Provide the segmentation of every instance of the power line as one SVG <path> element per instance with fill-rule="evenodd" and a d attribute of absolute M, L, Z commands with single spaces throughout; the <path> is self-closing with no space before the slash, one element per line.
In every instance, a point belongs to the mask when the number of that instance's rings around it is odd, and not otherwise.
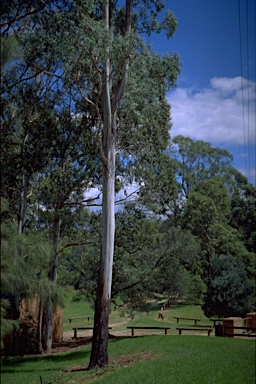
<path fill-rule="evenodd" d="M 239 31 L 240 51 L 240 62 L 241 76 L 242 96 L 242 107 L 243 123 L 244 143 L 244 149 L 245 157 L 244 155 L 245 167 L 245 173 L 246 177 L 248 177 L 247 170 L 247 153 L 246 136 L 245 121 L 244 94 L 244 87 L 243 68 L 242 48 L 242 40 L 241 21 L 241 15 L 240 0 L 238 0 L 238 9 L 239 27 Z"/>
<path fill-rule="evenodd" d="M 254 102 L 254 117 L 255 115 L 254 124 L 254 138 L 255 142 L 254 147 L 254 157 L 255 155 L 254 164 L 254 173 L 255 171 L 254 178 L 254 184 L 256 187 L 256 99 Z M 254 39 L 256 35 L 256 24 L 255 20 L 256 16 L 256 9 L 255 7 L 254 28 Z M 254 58 L 256 61 L 256 44 L 254 44 Z M 256 83 L 256 64 L 254 67 L 254 77 Z"/>
<path fill-rule="evenodd" d="M 249 177 L 250 175 L 250 168 L 251 170 L 250 163 L 250 97 L 249 86 L 247 86 L 247 107 L 248 111 L 247 115 L 248 121 L 247 129 L 248 149 L 248 163 Z M 249 66 L 250 61 L 249 60 L 249 19 L 248 14 L 249 16 L 248 4 L 248 0 L 246 2 L 246 27 L 247 47 L 247 76 L 248 80 L 250 79 Z"/>

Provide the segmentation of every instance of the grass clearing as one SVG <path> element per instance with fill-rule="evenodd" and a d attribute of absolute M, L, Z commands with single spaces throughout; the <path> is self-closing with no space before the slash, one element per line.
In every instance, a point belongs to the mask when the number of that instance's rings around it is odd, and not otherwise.
<path fill-rule="evenodd" d="M 251 340 L 190 336 L 155 336 L 155 335 L 121 339 L 110 339 L 109 344 L 109 355 L 110 361 L 109 366 L 106 370 L 81 371 L 81 370 L 70 372 L 70 370 L 83 369 L 89 364 L 90 346 L 68 353 L 56 355 L 37 357 L 9 358 L 2 364 L 2 384 L 40 384 L 40 375 L 46 383 L 56 384 L 87 383 L 106 383 L 139 384 L 143 383 L 154 384 L 160 383 L 165 384 L 194 384 L 253 384 L 255 380 L 255 341 Z"/>
<path fill-rule="evenodd" d="M 126 326 L 162 326 L 171 327 L 167 334 L 177 335 L 178 331 L 176 330 L 177 322 L 173 317 L 176 316 L 184 317 L 199 318 L 202 324 L 214 325 L 211 321 L 205 317 L 204 313 L 199 305 L 190 305 L 179 303 L 172 306 L 163 311 L 164 320 L 158 319 L 158 313 L 163 303 L 158 302 L 156 297 L 156 301 L 153 301 L 148 304 L 148 312 L 136 312 L 134 317 L 132 320 L 127 316 L 120 317 L 119 311 L 114 309 L 114 305 L 112 306 L 112 310 L 110 316 L 110 325 L 115 324 L 113 330 L 122 331 L 127 330 Z M 70 293 L 66 301 L 66 305 L 64 309 L 63 328 L 64 331 L 72 331 L 73 327 L 93 326 L 93 311 L 89 304 L 83 301 L 77 302 L 72 301 L 73 294 Z M 88 321 L 87 319 L 76 319 L 69 324 L 68 318 L 71 318 L 85 315 L 92 316 L 92 320 Z M 189 326 L 194 324 L 192 321 L 180 320 L 179 325 Z M 130 331 L 128 333 L 130 336 Z"/>
<path fill-rule="evenodd" d="M 200 306 L 177 304 L 164 311 L 164 320 L 158 319 L 158 312 L 162 303 L 152 302 L 149 313 L 137 313 L 132 321 L 127 317 L 120 317 L 119 312 L 112 309 L 110 317 L 110 325 L 115 324 L 111 332 L 117 330 L 126 330 L 128 335 L 132 334 L 125 328 L 132 325 L 143 326 L 171 326 L 167 336 L 160 331 L 157 335 L 151 335 L 146 331 L 144 336 L 127 337 L 123 338 L 117 337 L 109 339 L 109 366 L 103 370 L 86 371 L 89 362 L 91 345 L 87 345 L 79 349 L 67 353 L 53 354 L 49 356 L 32 356 L 2 359 L 2 365 L 1 384 L 41 384 L 40 375 L 44 384 L 80 384 L 99 383 L 110 384 L 114 383 L 131 384 L 160 384 L 255 384 L 255 340 L 235 339 L 216 337 L 185 335 L 178 336 L 177 323 L 173 316 L 199 318 L 202 324 L 213 324 L 204 315 Z M 64 312 L 64 331 L 70 331 L 74 327 L 85 326 L 94 324 L 86 319 L 73 321 L 70 325 L 67 318 L 94 314 L 88 303 L 82 302 L 72 302 L 70 293 Z M 178 325 L 192 325 L 193 322 L 181 320 Z"/>
<path fill-rule="evenodd" d="M 90 306 L 88 302 L 82 301 L 73 301 L 73 296 L 74 296 L 73 292 L 70 292 L 67 297 L 65 301 L 64 313 L 63 320 L 63 332 L 67 331 L 72 330 L 72 327 L 76 327 L 83 326 L 87 325 L 90 326 L 93 324 L 93 310 Z M 80 316 L 90 316 L 92 317 L 92 321 L 87 322 L 89 321 L 86 319 L 81 319 L 73 320 L 71 324 L 70 324 L 68 319 L 71 318 L 78 317 Z"/>

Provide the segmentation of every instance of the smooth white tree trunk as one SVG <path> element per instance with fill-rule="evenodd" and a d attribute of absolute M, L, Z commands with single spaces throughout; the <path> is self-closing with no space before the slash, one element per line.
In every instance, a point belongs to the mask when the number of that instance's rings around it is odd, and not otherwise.
<path fill-rule="evenodd" d="M 110 89 L 110 64 L 107 60 L 105 67 L 105 71 L 103 74 L 103 110 L 104 114 L 103 127 L 103 168 L 102 166 L 103 178 L 102 182 L 103 188 L 102 215 L 102 239 L 97 294 L 95 308 L 94 327 L 92 349 L 89 368 L 97 366 L 102 367 L 108 363 L 108 356 L 107 352 L 108 346 L 108 329 L 110 308 L 111 296 L 112 274 L 114 247 L 115 226 L 114 203 L 115 173 L 115 134 L 116 126 L 115 122 L 116 116 L 111 114 Z"/>
<path fill-rule="evenodd" d="M 103 190 L 102 213 L 102 238 L 98 284 L 95 307 L 94 326 L 91 356 L 90 358 L 89 369 L 96 367 L 96 366 L 103 367 L 108 364 L 108 331 L 111 296 L 112 275 L 114 251 L 115 223 L 114 207 L 115 187 L 115 160 L 116 150 L 115 146 L 116 136 L 116 125 L 117 119 L 116 112 L 126 84 L 128 68 L 128 59 L 124 64 L 123 75 L 111 102 L 111 65 L 109 57 L 105 63 L 102 75 L 102 93 L 103 115 L 103 128 L 102 149 L 103 157 L 102 182 Z M 130 34 L 131 22 L 132 0 L 126 0 L 126 34 Z M 110 29 L 110 22 L 109 11 L 110 5 L 107 3 L 104 7 L 104 17 L 106 24 L 106 28 Z"/>

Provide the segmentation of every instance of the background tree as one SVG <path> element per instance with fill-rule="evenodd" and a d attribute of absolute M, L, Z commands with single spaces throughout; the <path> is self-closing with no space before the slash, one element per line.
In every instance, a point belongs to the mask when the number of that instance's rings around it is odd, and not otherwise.
<path fill-rule="evenodd" d="M 129 313 L 129 316 L 133 316 L 134 311 L 146 310 L 148 298 L 156 291 L 169 297 L 184 298 L 200 302 L 204 288 L 204 284 L 201 279 L 201 269 L 200 248 L 198 242 L 188 231 L 184 231 L 180 228 L 175 228 L 169 220 L 161 220 L 150 212 L 141 203 L 134 202 L 125 204 L 124 208 L 116 214 L 115 249 L 113 268 L 112 301 L 119 309 L 121 314 Z M 78 289 L 77 298 L 86 296 L 89 300 L 95 300 L 95 277 L 97 273 L 97 239 L 95 245 L 91 244 L 81 249 L 79 259 L 74 258 L 77 250 L 73 250 L 74 255 L 69 257 L 76 274 L 76 279 L 75 283 Z"/>
<path fill-rule="evenodd" d="M 190 138 L 179 135 L 173 138 L 172 142 L 174 145 L 171 152 L 173 157 L 178 161 L 178 179 L 182 193 L 183 193 L 185 198 L 188 198 L 191 190 L 199 181 L 205 181 L 213 177 L 226 175 L 231 167 L 233 158 L 231 154 L 226 150 L 218 148 L 213 148 L 210 143 L 202 141 L 194 141 Z"/>
<path fill-rule="evenodd" d="M 160 230 L 162 237 L 161 243 L 158 247 L 157 253 L 159 257 L 157 268 L 155 268 L 152 278 L 155 288 L 158 292 L 163 293 L 171 298 L 184 298 L 195 302 L 199 302 L 202 300 L 205 289 L 205 285 L 202 279 L 202 266 L 200 254 L 201 252 L 200 245 L 196 238 L 188 231 L 175 226 L 168 218 L 162 224 Z"/>
<path fill-rule="evenodd" d="M 183 218 L 182 218 L 184 227 L 190 229 L 193 234 L 200 240 L 205 262 L 205 276 L 211 273 L 207 267 L 213 254 L 221 254 L 232 255 L 237 258 L 242 260 L 247 266 L 249 270 L 253 273 L 253 255 L 247 251 L 239 234 L 236 230 L 229 225 L 229 220 L 231 213 L 231 198 L 226 187 L 222 179 L 217 177 L 206 181 L 202 181 L 198 183 L 191 192 L 188 200 L 185 206 Z"/>
<path fill-rule="evenodd" d="M 138 180 L 141 184 L 139 194 L 139 201 L 147 207 L 147 209 L 155 214 L 162 215 L 172 221 L 176 227 L 178 226 L 180 221 L 180 216 L 181 210 L 178 203 L 179 198 L 178 191 L 178 187 L 176 179 L 176 173 L 177 169 L 176 164 L 170 157 L 168 153 L 161 153 L 156 156 L 148 156 L 145 154 L 138 162 L 138 170 L 136 174 Z"/>
<path fill-rule="evenodd" d="M 1 32 L 6 36 L 12 35 L 13 31 L 18 28 L 22 28 L 27 23 L 29 18 L 44 9 L 51 1 L 42 2 L 39 0 L 27 0 L 23 1 L 19 0 L 13 0 L 9 1 L 7 0 L 3 0 L 1 6 L 1 22 L 0 24 L 1 28 Z"/>
<path fill-rule="evenodd" d="M 9 302 L 7 315 L 9 319 L 18 322 L 20 313 L 20 304 L 21 300 L 27 297 L 33 298 L 36 294 L 40 295 L 44 301 L 48 300 L 49 294 L 55 303 L 62 301 L 58 289 L 51 284 L 47 278 L 47 267 L 50 257 L 50 245 L 43 233 L 30 232 L 22 235 L 17 232 L 16 226 L 9 218 L 8 207 L 2 216 L 1 231 L 1 298 Z M 32 340 L 26 340 L 24 333 L 27 324 L 20 324 L 24 327 L 15 328 L 13 338 L 12 353 L 27 353 L 31 352 L 29 344 Z M 42 346 L 41 334 L 38 333 L 33 340 L 33 353 L 41 352 Z M 42 326 L 38 323 L 38 327 Z"/>
<path fill-rule="evenodd" d="M 150 296 L 154 290 L 154 284 L 152 284 L 152 277 L 154 269 L 158 266 L 159 252 L 157 252 L 158 247 L 161 240 L 161 235 L 159 229 L 159 223 L 152 217 L 150 218 L 144 210 L 131 203 L 126 205 L 124 211 L 116 213 L 115 252 L 113 270 L 112 300 L 122 308 L 122 313 L 137 310 L 141 310 L 145 308 L 146 298 Z"/>
<path fill-rule="evenodd" d="M 236 170 L 234 168 L 233 173 L 235 182 L 235 186 L 233 188 L 231 196 L 231 210 L 230 225 L 238 230 L 242 236 L 245 245 L 248 251 L 256 253 L 256 230 L 255 232 L 256 224 L 256 189 L 253 185 L 248 183 L 247 179 Z"/>
<path fill-rule="evenodd" d="M 229 255 L 214 255 L 212 258 L 210 263 L 211 267 L 211 276 L 207 285 L 207 289 L 205 301 L 202 307 L 207 317 L 215 316 L 224 317 L 236 316 L 245 317 L 246 313 L 251 312 L 254 308 L 254 297 L 253 293 L 255 288 L 253 282 L 248 277 L 246 270 L 246 266 L 239 260 Z"/>
<path fill-rule="evenodd" d="M 17 222 L 18 230 L 20 234 L 24 232 L 26 225 L 26 220 L 28 197 L 33 192 L 32 181 L 36 174 L 43 170 L 52 155 L 52 133 L 54 130 L 54 116 L 52 110 L 49 105 L 52 102 L 44 96 L 45 90 L 44 86 L 38 85 L 36 81 L 30 82 L 32 83 L 14 88 L 9 96 L 9 100 L 5 97 L 6 103 L 2 111 L 3 120 L 2 129 L 2 145 L 1 160 L 5 165 L 2 174 L 2 195 L 6 197 L 9 201 L 13 217 Z"/>
<path fill-rule="evenodd" d="M 61 227 L 62 213 L 65 206 L 73 207 L 77 205 L 86 205 L 86 200 L 84 197 L 84 192 L 88 187 L 99 183 L 99 174 L 100 170 L 98 168 L 99 162 L 97 146 L 93 138 L 93 134 L 85 124 L 83 120 L 71 116 L 70 110 L 63 110 L 56 118 L 56 128 L 55 137 L 54 156 L 50 161 L 40 178 L 40 193 L 38 197 L 44 211 L 41 215 L 51 220 L 51 228 L 50 233 L 53 240 L 53 248 L 51 261 L 48 274 L 49 280 L 56 284 L 57 279 L 59 252 L 59 243 Z M 46 315 L 46 319 L 44 343 L 44 350 L 50 354 L 52 342 L 52 303 L 48 302 L 45 308 Z M 72 216 L 72 209 L 69 209 L 70 216 Z"/>
<path fill-rule="evenodd" d="M 184 213 L 182 218 L 184 227 L 190 230 L 200 240 L 203 251 L 205 253 L 206 265 L 210 262 L 211 256 L 214 252 L 214 248 L 216 239 L 214 235 L 214 229 L 217 224 L 227 223 L 230 211 L 230 200 L 228 192 L 220 178 L 213 178 L 209 180 L 197 183 L 191 192 L 185 206 Z"/>

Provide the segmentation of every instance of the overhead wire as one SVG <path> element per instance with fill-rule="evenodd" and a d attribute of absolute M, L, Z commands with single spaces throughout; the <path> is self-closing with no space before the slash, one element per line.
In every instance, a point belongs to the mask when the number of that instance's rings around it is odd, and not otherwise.
<path fill-rule="evenodd" d="M 251 165 L 250 158 L 250 94 L 249 83 L 247 86 L 247 130 L 248 150 L 248 166 L 249 178 L 250 176 Z M 250 77 L 250 73 L 249 62 L 250 64 L 249 55 L 249 13 L 248 0 L 246 0 L 246 34 L 247 54 L 247 78 L 249 82 Z"/>
<path fill-rule="evenodd" d="M 256 99 L 255 97 L 254 104 L 254 114 L 255 118 L 254 121 L 254 184 L 256 187 Z M 256 20 L 255 22 L 256 16 L 256 6 L 254 9 L 254 39 L 256 39 Z M 256 44 L 254 44 L 254 59 L 256 62 Z M 254 67 L 254 75 L 255 85 L 256 83 L 256 64 Z"/>
<path fill-rule="evenodd" d="M 242 97 L 242 112 L 244 141 L 244 154 L 245 176 L 248 177 L 247 168 L 247 149 L 246 138 L 245 119 L 245 115 L 244 96 L 244 87 L 243 68 L 243 64 L 242 45 L 242 37 L 241 18 L 241 13 L 240 0 L 238 0 L 238 10 L 239 28 L 239 32 L 240 52 L 240 65 L 241 77 Z"/>

